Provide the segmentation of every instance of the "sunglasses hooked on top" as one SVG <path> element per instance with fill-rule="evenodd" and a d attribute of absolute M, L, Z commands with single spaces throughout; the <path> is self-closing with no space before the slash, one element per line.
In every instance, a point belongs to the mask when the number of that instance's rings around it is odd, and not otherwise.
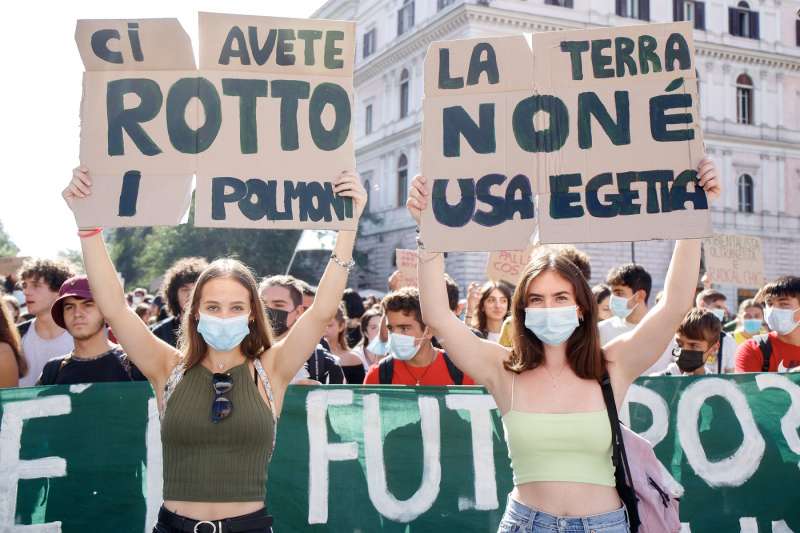
<path fill-rule="evenodd" d="M 233 405 L 230 399 L 225 396 L 232 390 L 233 386 L 232 378 L 230 373 L 214 373 L 212 379 L 212 385 L 215 395 L 211 411 L 211 421 L 216 424 L 229 416 L 232 411 Z"/>

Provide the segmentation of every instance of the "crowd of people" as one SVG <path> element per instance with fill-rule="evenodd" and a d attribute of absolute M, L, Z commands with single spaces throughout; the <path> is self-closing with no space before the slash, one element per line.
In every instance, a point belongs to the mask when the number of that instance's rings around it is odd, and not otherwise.
<path fill-rule="evenodd" d="M 4 295 L 0 309 L 0 387 L 147 380 L 155 391 L 162 420 L 164 503 L 159 516 L 160 531 L 183 531 L 182 527 L 214 521 L 251 524 L 249 531 L 268 531 L 270 521 L 263 508 L 266 466 L 271 458 L 277 421 L 288 385 L 371 384 L 417 386 L 484 385 L 501 410 L 515 485 L 502 523 L 512 527 L 534 515 L 545 521 L 571 517 L 610 531 L 627 531 L 631 504 L 617 493 L 603 383 L 620 406 L 631 383 L 640 376 L 694 376 L 744 372 L 800 371 L 800 277 L 787 276 L 768 283 L 731 313 L 724 294 L 709 286 L 697 288 L 701 249 L 698 240 L 677 241 L 662 293 L 654 297 L 651 275 L 639 264 L 625 264 L 611 270 L 602 285 L 590 287 L 591 259 L 573 246 L 538 246 L 516 287 L 493 281 L 471 283 L 464 292 L 445 271 L 443 255 L 427 251 L 418 236 L 419 278 L 414 286 L 396 272 L 387 281 L 387 294 L 379 300 L 346 288 L 356 232 L 342 231 L 318 286 L 288 275 L 273 275 L 257 281 L 247 266 L 230 259 L 184 258 L 166 272 L 158 295 L 140 288 L 124 293 L 98 228 L 79 230 L 86 275 L 78 275 L 68 263 L 43 259 L 30 260 L 3 282 Z M 357 217 L 362 213 L 367 196 L 357 176 L 343 172 L 335 181 L 336 193 L 353 198 Z M 78 168 L 63 195 L 69 206 L 92 193 L 88 170 Z M 412 184 L 407 207 L 417 222 L 427 203 L 426 178 L 417 175 Z M 712 199 L 720 193 L 715 166 L 705 160 L 698 169 L 698 183 Z M 213 457 L 234 453 L 236 461 L 217 461 Z M 215 431 L 224 421 L 227 432 Z"/>
<path fill-rule="evenodd" d="M 93 300 L 86 276 L 76 276 L 74 267 L 60 260 L 31 259 L 16 273 L 3 279 L 0 330 L 0 386 L 4 387 L 146 379 L 127 359 Z M 409 279 L 392 274 L 387 284 L 387 294 L 380 300 L 374 296 L 362 298 L 355 289 L 347 289 L 334 315 L 307 361 L 292 380 L 294 384 L 343 384 L 458 385 L 475 383 L 455 366 L 423 319 L 418 287 L 402 285 Z M 744 299 L 732 313 L 725 294 L 716 289 L 698 287 L 694 302 L 659 359 L 642 374 L 648 376 L 800 371 L 800 277 L 786 276 L 763 286 L 754 298 Z M 157 296 L 140 287 L 125 294 L 126 303 L 157 337 L 172 347 L 178 347 L 183 314 L 199 276 L 209 265 L 205 258 L 191 257 L 178 260 L 166 273 Z M 651 310 L 652 278 L 643 266 L 631 263 L 611 269 L 604 282 L 591 288 L 597 307 L 599 340 L 602 346 L 635 328 Z M 460 286 L 445 273 L 449 309 L 480 338 L 511 348 L 512 344 L 512 286 L 503 282 L 470 283 L 462 300 Z M 307 282 L 284 274 L 261 279 L 258 289 L 274 338 L 281 339 L 315 300 L 316 288 Z M 591 277 L 590 257 L 573 246 L 538 247 L 533 257 L 554 252 L 572 262 L 588 282 Z"/>

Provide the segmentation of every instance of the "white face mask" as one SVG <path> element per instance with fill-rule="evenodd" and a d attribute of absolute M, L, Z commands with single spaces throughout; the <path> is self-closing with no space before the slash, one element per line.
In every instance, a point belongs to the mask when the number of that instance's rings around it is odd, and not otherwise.
<path fill-rule="evenodd" d="M 724 323 L 725 315 L 726 314 L 725 310 L 716 308 L 709 309 L 709 311 L 715 315 L 720 322 Z"/>
<path fill-rule="evenodd" d="M 421 346 L 415 344 L 416 338 L 412 336 L 404 335 L 390 332 L 388 344 L 389 352 L 395 357 L 400 360 L 407 361 L 414 358 Z"/>
<path fill-rule="evenodd" d="M 633 307 L 629 309 L 628 305 L 631 298 L 624 298 L 610 294 L 609 305 L 610 309 L 614 315 L 621 319 L 626 319 L 638 305 L 638 303 Z"/>
<path fill-rule="evenodd" d="M 794 331 L 800 324 L 800 320 L 795 322 L 794 315 L 800 308 L 791 310 L 792 309 L 782 309 L 767 306 L 765 314 L 765 319 L 770 329 L 781 335 L 787 335 Z"/>
<path fill-rule="evenodd" d="M 542 308 L 526 308 L 525 326 L 538 338 L 544 343 L 553 346 L 558 345 L 568 340 L 578 326 L 579 322 L 577 310 L 577 306 L 573 306 Z"/>

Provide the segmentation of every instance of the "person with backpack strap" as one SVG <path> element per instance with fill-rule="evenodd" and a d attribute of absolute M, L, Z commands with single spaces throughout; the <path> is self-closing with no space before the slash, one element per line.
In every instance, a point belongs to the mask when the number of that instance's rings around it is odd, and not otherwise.
<path fill-rule="evenodd" d="M 422 239 L 418 239 L 418 276 L 423 321 L 442 338 L 452 362 L 490 392 L 501 413 L 512 469 L 514 484 L 498 532 L 523 531 L 537 533 L 556 531 L 623 533 L 641 531 L 643 509 L 618 486 L 613 458 L 616 428 L 609 418 L 601 385 L 606 373 L 616 401 L 609 409 L 616 414 L 632 382 L 658 359 L 691 304 L 700 270 L 700 240 L 680 240 L 676 244 L 666 277 L 664 297 L 633 329 L 600 346 L 596 302 L 589 285 L 577 266 L 556 250 L 549 249 L 536 253 L 521 275 L 512 300 L 513 336 L 511 349 L 478 338 L 448 310 L 444 282 L 444 255 L 426 250 Z M 431 181 L 419 175 L 412 182 L 407 207 L 418 224 L 423 210 L 430 209 Z M 694 186 L 702 188 L 710 201 L 719 197 L 721 190 L 716 169 L 710 159 L 700 161 Z"/>
<path fill-rule="evenodd" d="M 386 317 L 389 334 L 388 346 L 389 355 L 372 366 L 367 373 L 364 384 L 427 386 L 474 385 L 472 378 L 464 374 L 443 351 L 433 346 L 431 341 L 432 335 L 430 328 L 422 321 L 418 289 L 410 287 L 404 287 L 387 295 L 382 302 L 382 310 Z"/>
<path fill-rule="evenodd" d="M 786 276 L 764 286 L 755 297 L 756 302 L 763 302 L 765 306 L 765 320 L 771 331 L 767 334 L 756 335 L 739 346 L 736 355 L 736 372 L 781 372 L 800 371 L 800 276 Z"/>

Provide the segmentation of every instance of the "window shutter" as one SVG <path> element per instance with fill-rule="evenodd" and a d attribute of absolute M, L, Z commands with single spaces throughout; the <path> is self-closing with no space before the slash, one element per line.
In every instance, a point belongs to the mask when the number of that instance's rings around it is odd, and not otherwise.
<path fill-rule="evenodd" d="M 705 2 L 695 2 L 695 29 L 705 30 Z"/>
<path fill-rule="evenodd" d="M 673 21 L 680 21 L 684 20 L 683 5 L 683 0 L 673 0 Z"/>
<path fill-rule="evenodd" d="M 402 34 L 403 32 L 402 12 L 402 8 L 398 13 L 397 20 L 397 34 L 398 36 Z"/>
<path fill-rule="evenodd" d="M 796 21 L 796 45 L 800 47 L 800 19 L 799 19 L 797 20 Z"/>
<path fill-rule="evenodd" d="M 639 19 L 645 21 L 649 21 L 650 19 L 649 0 L 638 0 L 639 14 Z"/>
<path fill-rule="evenodd" d="M 729 8 L 729 34 L 736 36 L 741 36 L 741 31 L 739 24 L 738 9 L 734 8 Z"/>
<path fill-rule="evenodd" d="M 573 0 L 565 0 L 563 4 L 563 6 L 568 8 L 572 8 L 574 7 L 573 2 Z"/>
<path fill-rule="evenodd" d="M 616 0 L 616 14 L 619 16 L 628 16 L 628 15 L 625 8 L 625 0 Z"/>
<path fill-rule="evenodd" d="M 754 39 L 759 39 L 759 12 L 751 12 L 749 18 L 750 26 L 749 31 L 750 29 L 750 37 Z"/>

